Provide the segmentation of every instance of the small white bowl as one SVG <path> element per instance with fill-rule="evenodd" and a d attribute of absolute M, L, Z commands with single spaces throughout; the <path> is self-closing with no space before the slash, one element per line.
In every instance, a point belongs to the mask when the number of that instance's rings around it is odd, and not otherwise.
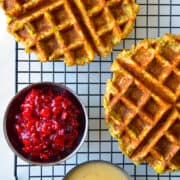
<path fill-rule="evenodd" d="M 66 175 L 63 180 L 75 180 L 77 179 L 70 179 L 72 178 L 71 176 L 76 172 L 80 172 L 80 167 L 81 168 L 82 168 L 88 165 L 95 165 L 95 163 L 99 163 L 103 165 L 104 164 L 109 166 L 110 167 L 114 168 L 120 172 L 119 176 L 121 174 L 123 176 L 123 180 L 130 180 L 130 177 L 125 170 L 109 162 L 101 160 L 93 160 L 91 161 L 90 161 L 83 163 L 79 165 L 78 165 L 69 171 Z M 88 174 L 89 176 L 89 171 L 92 173 L 95 171 L 91 169 L 90 171 L 89 169 Z M 84 178 L 84 176 L 88 175 L 87 174 L 83 174 L 82 179 L 86 180 Z M 84 171 L 82 172 L 85 172 L 85 170 L 83 169 Z M 98 173 L 93 173 L 96 174 Z M 77 171 L 78 169 L 79 171 Z M 74 176 L 72 177 L 74 178 Z M 99 178 L 98 176 L 97 178 Z M 111 177 L 112 179 L 112 176 Z"/>

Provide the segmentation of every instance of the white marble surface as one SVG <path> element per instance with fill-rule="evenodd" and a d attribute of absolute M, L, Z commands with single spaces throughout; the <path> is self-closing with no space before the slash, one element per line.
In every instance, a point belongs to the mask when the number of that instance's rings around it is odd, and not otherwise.
<path fill-rule="evenodd" d="M 14 61 L 15 63 L 14 54 L 15 50 L 14 49 L 14 41 L 12 37 L 7 33 L 6 28 L 6 21 L 4 15 L 2 11 L 0 11 L 0 87 L 0 100 L 1 104 L 0 107 L 0 122 L 1 120 L 0 127 L 0 175 L 0 179 L 3 180 L 13 180 L 14 178 L 13 174 L 14 162 L 14 155 L 10 149 L 5 141 L 5 139 L 3 133 L 3 118 L 6 107 L 9 101 L 14 94 L 15 93 L 14 86 L 15 75 L 14 68 Z"/>

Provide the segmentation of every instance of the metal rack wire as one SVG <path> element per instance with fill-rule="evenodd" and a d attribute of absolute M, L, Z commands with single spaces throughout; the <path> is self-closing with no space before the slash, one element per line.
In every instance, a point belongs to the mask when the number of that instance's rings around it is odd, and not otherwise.
<path fill-rule="evenodd" d="M 85 142 L 78 153 L 64 163 L 52 166 L 46 166 L 46 167 L 30 165 L 17 157 L 15 157 L 15 168 L 14 175 L 17 180 L 61 180 L 68 171 L 75 166 L 85 161 L 101 159 L 101 160 L 105 160 L 124 168 L 134 180 L 180 180 L 180 173 L 168 173 L 161 175 L 156 174 L 146 163 L 139 166 L 136 166 L 124 156 L 122 154 L 118 149 L 116 140 L 113 140 L 110 136 L 104 124 L 104 115 L 103 111 L 102 100 L 104 93 L 106 80 L 111 77 L 110 68 L 110 64 L 116 56 L 118 52 L 124 48 L 130 48 L 131 44 L 136 44 L 137 41 L 146 38 L 155 38 L 165 33 L 170 32 L 177 34 L 180 33 L 180 0 L 136 0 L 140 5 L 140 12 L 137 18 L 134 29 L 130 36 L 123 41 L 120 45 L 116 47 L 109 57 L 105 58 L 97 57 L 95 59 L 91 64 L 80 67 L 66 67 L 63 62 L 51 62 L 43 64 L 36 60 L 36 56 L 32 54 L 28 55 L 25 53 L 23 48 L 20 44 L 16 43 L 16 92 L 31 83 L 43 81 L 51 81 L 65 84 L 76 92 L 80 97 L 86 106 L 89 118 L 89 131 Z"/>

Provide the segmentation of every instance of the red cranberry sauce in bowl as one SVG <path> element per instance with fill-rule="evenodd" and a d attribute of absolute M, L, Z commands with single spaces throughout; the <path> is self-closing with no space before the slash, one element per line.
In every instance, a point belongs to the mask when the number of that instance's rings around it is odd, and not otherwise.
<path fill-rule="evenodd" d="M 68 89 L 65 86 L 52 83 L 38 83 L 40 84 L 35 84 L 28 87 L 23 90 L 13 99 L 8 108 L 5 117 L 5 134 L 10 145 L 20 157 L 33 163 L 55 163 L 62 160 L 67 158 L 71 154 L 78 148 L 84 139 L 85 134 L 87 129 L 86 121 L 87 119 L 84 108 L 81 103 L 76 96 Z"/>

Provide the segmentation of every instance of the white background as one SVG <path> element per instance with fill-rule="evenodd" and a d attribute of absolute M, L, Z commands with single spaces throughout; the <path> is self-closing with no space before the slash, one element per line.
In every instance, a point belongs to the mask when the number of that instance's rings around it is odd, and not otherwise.
<path fill-rule="evenodd" d="M 12 37 L 7 33 L 6 28 L 6 21 L 3 13 L 1 9 L 0 12 L 0 104 L 0 134 L 0 179 L 3 180 L 13 180 L 14 157 L 14 155 L 13 154 L 7 145 L 4 138 L 3 131 L 3 120 L 4 112 L 9 101 L 11 99 L 15 92 L 14 87 L 15 89 L 14 82 L 15 78 L 14 65 L 15 60 L 14 57 L 14 51 L 15 53 L 14 45 L 14 41 Z"/>

